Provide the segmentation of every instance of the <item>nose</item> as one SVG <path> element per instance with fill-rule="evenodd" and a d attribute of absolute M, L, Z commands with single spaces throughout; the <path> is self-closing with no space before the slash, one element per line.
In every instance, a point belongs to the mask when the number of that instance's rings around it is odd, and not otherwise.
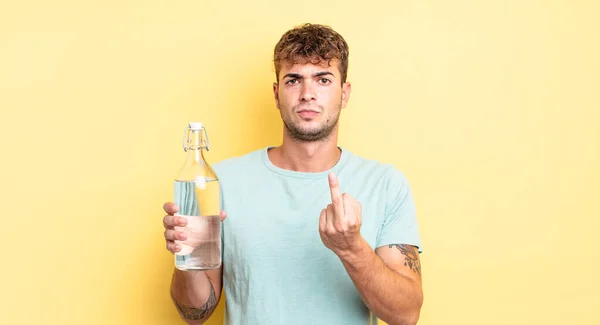
<path fill-rule="evenodd" d="M 304 102 L 307 102 L 316 99 L 316 95 L 314 87 L 310 82 L 307 82 L 303 83 L 301 92 L 300 96 L 301 96 L 300 100 Z"/>

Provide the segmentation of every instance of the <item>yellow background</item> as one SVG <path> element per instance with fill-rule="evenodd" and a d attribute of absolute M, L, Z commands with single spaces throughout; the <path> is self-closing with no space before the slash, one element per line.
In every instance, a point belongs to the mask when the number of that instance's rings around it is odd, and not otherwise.
<path fill-rule="evenodd" d="M 425 251 L 422 256 L 425 299 L 420 324 L 600 324 L 600 285 L 600 89 L 599 4 L 595 1 L 324 1 L 42 1 L 6 1 L 0 7 L 0 124 L 2 225 L 0 236 L 2 251 L 0 324 L 180 324 L 168 294 L 173 257 L 163 248 L 162 203 L 172 199 L 172 178 L 185 159 L 181 146 L 184 124 L 195 119 L 206 123 L 213 149 L 208 156 L 211 163 L 281 141 L 281 124 L 272 97 L 272 49 L 282 32 L 302 22 L 328 23 L 344 35 L 351 48 L 349 80 L 354 84 L 350 102 L 342 115 L 340 144 L 360 155 L 394 164 L 406 174 L 414 191 Z M 209 324 L 221 324 L 223 303 Z"/>

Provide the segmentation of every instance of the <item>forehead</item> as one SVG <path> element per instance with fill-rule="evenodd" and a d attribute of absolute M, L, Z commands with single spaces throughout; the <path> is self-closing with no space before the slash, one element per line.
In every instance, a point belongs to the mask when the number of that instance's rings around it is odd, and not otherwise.
<path fill-rule="evenodd" d="M 322 60 L 318 63 L 306 62 L 292 63 L 288 62 L 281 65 L 280 75 L 284 76 L 289 73 L 293 73 L 305 75 L 309 75 L 318 72 L 326 71 L 331 72 L 336 78 L 339 74 L 339 62 L 336 58 L 330 61 Z"/>

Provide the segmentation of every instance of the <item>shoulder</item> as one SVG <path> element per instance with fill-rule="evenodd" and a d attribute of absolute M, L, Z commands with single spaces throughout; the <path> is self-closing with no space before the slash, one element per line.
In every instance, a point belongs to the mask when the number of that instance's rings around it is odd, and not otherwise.
<path fill-rule="evenodd" d="M 247 153 L 242 155 L 228 158 L 222 160 L 211 165 L 218 177 L 225 176 L 233 173 L 240 172 L 247 173 L 249 169 L 253 168 L 261 164 L 262 158 L 262 153 L 266 149 L 262 148 Z"/>
<path fill-rule="evenodd" d="M 383 162 L 379 160 L 364 157 L 349 153 L 347 168 L 345 176 L 358 182 L 355 186 L 359 186 L 368 190 L 371 196 L 379 196 L 386 204 L 386 210 L 392 211 L 400 204 L 411 198 L 412 193 L 407 178 L 404 173 L 396 164 Z"/>
<path fill-rule="evenodd" d="M 378 160 L 357 155 L 347 151 L 348 159 L 348 166 L 350 171 L 354 174 L 359 174 L 366 173 L 372 178 L 376 178 L 383 182 L 387 185 L 392 184 L 402 184 L 407 183 L 407 179 L 402 170 L 392 163 L 385 163 Z"/>

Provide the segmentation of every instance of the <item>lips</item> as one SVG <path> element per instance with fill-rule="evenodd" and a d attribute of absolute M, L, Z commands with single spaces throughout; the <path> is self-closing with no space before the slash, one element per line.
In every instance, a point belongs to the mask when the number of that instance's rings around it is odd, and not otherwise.
<path fill-rule="evenodd" d="M 319 113 L 319 111 L 310 109 L 301 109 L 297 111 L 298 113 L 309 112 Z"/>
<path fill-rule="evenodd" d="M 319 112 L 313 110 L 309 110 L 303 109 L 305 110 L 300 110 L 297 112 L 301 117 L 306 118 L 310 118 L 315 116 L 319 114 Z"/>

